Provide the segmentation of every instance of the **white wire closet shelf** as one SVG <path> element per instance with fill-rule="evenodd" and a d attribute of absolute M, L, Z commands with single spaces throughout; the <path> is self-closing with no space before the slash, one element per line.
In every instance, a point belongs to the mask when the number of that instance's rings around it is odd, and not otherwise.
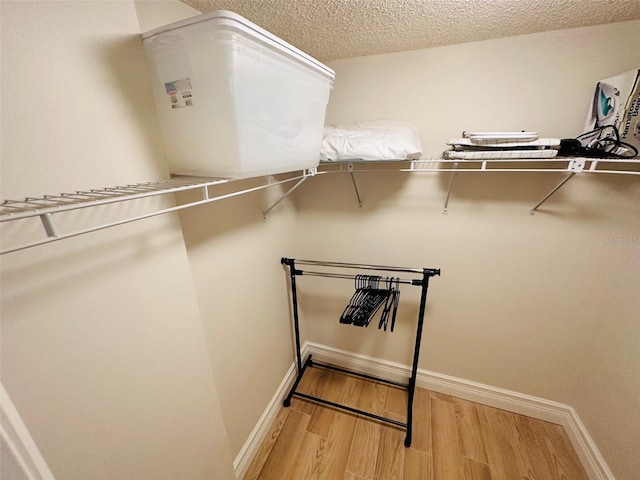
<path fill-rule="evenodd" d="M 640 176 L 640 159 L 587 158 L 575 157 L 556 157 L 547 159 L 490 159 L 454 160 L 437 158 L 406 161 L 376 161 L 350 160 L 321 162 L 319 173 L 333 173 L 346 172 L 350 174 L 358 204 L 362 207 L 362 201 L 354 174 L 356 172 L 373 172 L 450 173 L 450 178 L 443 213 L 447 215 L 449 201 L 455 176 L 460 173 L 563 173 L 567 174 L 558 185 L 553 188 L 546 196 L 530 209 L 531 215 L 547 200 L 576 174 L 599 174 Z"/>
<path fill-rule="evenodd" d="M 567 157 L 556 157 L 545 159 L 462 159 L 423 158 L 416 160 L 359 160 L 321 161 L 320 172 L 333 171 L 328 167 L 332 166 L 342 171 L 350 171 L 349 168 L 355 171 L 383 171 L 380 166 L 390 167 L 389 171 L 420 172 L 540 172 L 558 173 L 563 171 L 607 174 L 640 175 L 640 158 L 630 159 Z"/>
<path fill-rule="evenodd" d="M 144 219 L 254 192 L 270 187 L 291 182 L 298 181 L 294 188 L 309 176 L 314 175 L 316 171 L 306 170 L 299 175 L 277 181 L 272 181 L 247 188 L 241 188 L 240 179 L 210 179 L 198 177 L 176 176 L 168 180 L 124 185 L 106 188 L 94 189 L 36 197 L 27 197 L 21 200 L 3 200 L 0 204 L 0 223 L 21 221 L 30 219 L 39 218 L 43 228 L 41 233 L 44 238 L 6 246 L 4 237 L 0 255 L 17 251 Z M 63 213 L 78 210 L 90 210 L 115 204 L 120 204 L 138 201 L 154 197 L 164 197 L 181 192 L 193 192 L 197 194 L 197 198 L 178 205 L 163 206 L 141 214 L 128 214 L 127 212 L 115 221 L 109 221 L 83 228 L 62 231 L 56 221 L 56 217 Z M 211 187 L 219 186 L 229 184 L 233 191 L 224 194 L 212 195 L 210 191 Z M 290 189 L 287 195 L 294 189 Z"/>
<path fill-rule="evenodd" d="M 350 172 L 358 202 L 362 204 L 353 172 L 387 172 L 427 173 L 442 172 L 451 174 L 444 210 L 446 214 L 454 176 L 460 173 L 531 172 L 567 173 L 566 177 L 530 211 L 533 212 L 571 178 L 577 174 L 603 174 L 640 176 L 640 160 L 564 158 L 534 160 L 463 160 L 425 159 L 410 161 L 362 161 L 324 162 L 316 169 L 292 172 L 292 176 L 283 180 L 271 181 L 248 188 L 243 188 L 239 180 L 176 176 L 168 180 L 142 183 L 25 198 L 21 200 L 3 200 L 0 204 L 0 223 L 13 222 L 30 219 L 38 219 L 43 227 L 39 230 L 43 238 L 6 244 L 4 235 L 0 251 L 1 255 L 100 230 L 253 192 L 274 186 L 295 182 L 279 199 L 263 212 L 264 217 L 283 200 L 309 178 L 316 175 L 345 172 Z M 177 205 L 165 206 L 140 214 L 133 214 L 87 227 L 66 230 L 60 229 L 56 217 L 62 213 L 82 209 L 86 211 L 112 204 L 123 204 L 148 198 L 166 196 L 182 192 L 194 192 L 198 194 L 196 199 Z M 213 196 L 210 188 L 227 184 L 230 192 Z"/>

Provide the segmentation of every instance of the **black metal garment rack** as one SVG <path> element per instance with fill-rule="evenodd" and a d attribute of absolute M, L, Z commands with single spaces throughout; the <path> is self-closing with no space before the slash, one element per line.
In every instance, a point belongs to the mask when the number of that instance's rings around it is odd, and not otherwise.
<path fill-rule="evenodd" d="M 293 385 L 283 403 L 284 407 L 289 407 L 293 396 L 305 399 L 398 426 L 406 429 L 405 447 L 410 447 L 412 440 L 413 399 L 415 391 L 417 370 L 421 341 L 429 280 L 433 276 L 440 275 L 440 269 L 420 268 L 411 268 L 387 266 L 305 260 L 297 260 L 289 258 L 282 258 L 280 262 L 289 268 L 291 286 L 297 369 L 297 376 Z M 380 272 L 394 272 L 414 274 L 420 274 L 420 278 L 406 279 L 395 279 L 398 283 L 421 287 L 421 296 L 416 329 L 416 334 L 411 374 L 408 383 L 400 383 L 357 372 L 331 365 L 323 364 L 313 361 L 310 354 L 302 363 L 301 353 L 299 320 L 297 299 L 296 276 L 313 276 L 348 279 L 355 279 L 356 275 L 329 271 L 311 271 L 298 269 L 297 265 L 301 265 L 317 267 L 327 267 L 331 269 L 343 269 L 372 270 Z M 390 385 L 407 389 L 407 419 L 406 423 L 333 402 L 297 391 L 298 386 L 305 372 L 308 367 L 318 367 L 333 370 Z"/>

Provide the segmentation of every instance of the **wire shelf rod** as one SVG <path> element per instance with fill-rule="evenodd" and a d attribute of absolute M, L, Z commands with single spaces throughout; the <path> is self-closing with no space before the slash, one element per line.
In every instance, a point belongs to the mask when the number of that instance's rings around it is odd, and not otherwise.
<path fill-rule="evenodd" d="M 23 210 L 24 208 L 24 207 L 13 205 L 10 203 L 20 203 L 22 204 L 24 202 L 10 202 L 9 204 L 8 200 L 7 203 L 5 203 L 3 202 L 0 206 L 4 209 L 16 209 Z"/>
<path fill-rule="evenodd" d="M 89 192 L 95 195 L 103 197 L 113 197 L 113 192 L 109 192 L 107 189 L 103 188 L 104 189 L 91 189 Z"/>
<path fill-rule="evenodd" d="M 97 198 L 104 198 L 104 194 L 98 193 L 100 192 L 84 191 L 77 191 L 73 193 L 61 193 L 60 196 L 63 197 L 71 197 L 75 198 L 79 196 L 82 196 L 87 198 L 91 200 L 95 200 Z"/>
<path fill-rule="evenodd" d="M 31 205 L 58 208 L 56 207 L 60 207 L 59 200 L 55 200 L 48 198 L 43 197 L 41 198 L 33 199 L 29 199 L 24 203 Z"/>
<path fill-rule="evenodd" d="M 360 173 L 385 173 L 400 172 L 423 173 L 485 173 L 489 172 L 494 173 L 564 173 L 571 172 L 571 169 L 561 169 L 557 168 L 553 169 L 517 169 L 489 168 L 485 169 L 477 168 L 458 168 L 460 169 L 447 168 L 413 169 L 402 168 L 400 169 L 360 169 L 354 170 Z M 593 170 L 585 169 L 582 173 L 599 173 L 612 174 L 635 175 L 640 175 L 640 170 L 636 171 L 628 170 Z M 317 173 L 348 173 L 345 171 L 336 170 L 334 171 L 323 171 Z"/>
<path fill-rule="evenodd" d="M 47 194 L 42 197 L 43 199 L 47 199 L 53 201 L 60 201 L 67 202 L 74 201 L 74 199 L 70 196 L 65 196 L 61 194 L 55 195 Z M 72 194 L 75 196 L 81 196 L 78 194 Z"/>
<path fill-rule="evenodd" d="M 127 195 L 133 193 L 141 193 L 158 190 L 150 187 L 135 187 L 117 186 L 119 187 L 104 188 L 103 191 L 108 194 L 112 194 L 114 193 L 118 194 Z"/>
<path fill-rule="evenodd" d="M 25 197 L 25 202 L 28 203 L 37 203 L 43 201 L 47 201 L 43 198 L 45 197 Z"/>
<path fill-rule="evenodd" d="M 17 203 L 16 201 L 14 205 L 1 205 L 2 209 L 8 208 L 10 209 L 33 212 L 38 211 L 39 208 L 42 208 L 42 205 L 34 201 L 25 200 Z"/>

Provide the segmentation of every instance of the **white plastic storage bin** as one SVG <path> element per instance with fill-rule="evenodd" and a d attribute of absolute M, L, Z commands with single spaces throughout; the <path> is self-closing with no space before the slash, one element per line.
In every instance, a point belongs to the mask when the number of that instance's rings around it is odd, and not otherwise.
<path fill-rule="evenodd" d="M 223 10 L 197 16 L 156 29 L 143 35 L 143 43 L 152 70 L 153 88 L 167 156 L 171 172 L 177 174 L 231 178 L 251 177 L 316 167 L 319 163 L 325 113 L 334 77 L 333 71 L 308 55 L 233 12 Z"/>

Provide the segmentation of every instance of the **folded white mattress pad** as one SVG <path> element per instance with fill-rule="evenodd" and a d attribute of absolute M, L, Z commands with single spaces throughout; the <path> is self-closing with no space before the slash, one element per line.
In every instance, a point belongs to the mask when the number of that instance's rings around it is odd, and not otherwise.
<path fill-rule="evenodd" d="M 320 161 L 363 160 L 412 160 L 419 159 L 422 154 L 422 149 L 417 128 L 408 122 L 383 120 L 339 125 L 325 127 L 321 149 Z"/>

